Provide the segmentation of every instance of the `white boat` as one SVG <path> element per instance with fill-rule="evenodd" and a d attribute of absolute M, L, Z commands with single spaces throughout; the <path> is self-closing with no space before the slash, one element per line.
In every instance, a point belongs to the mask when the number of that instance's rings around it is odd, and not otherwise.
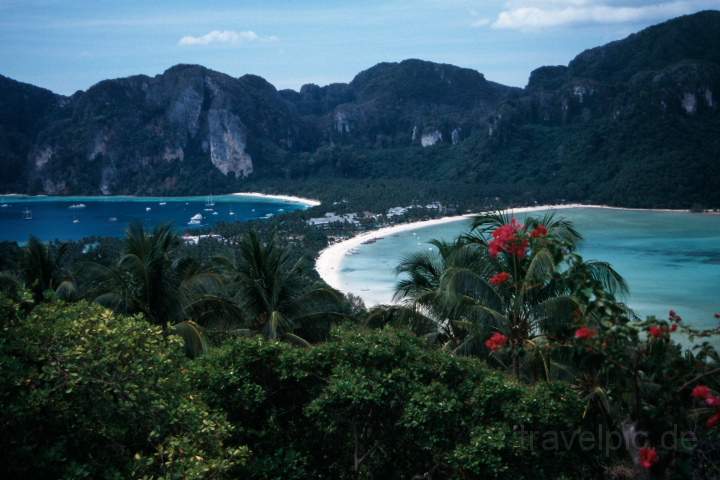
<path fill-rule="evenodd" d="M 212 214 L 213 215 L 218 215 L 218 212 L 217 211 L 213 211 Z"/>
<path fill-rule="evenodd" d="M 203 219 L 203 216 L 199 213 L 194 215 L 193 215 L 188 223 L 188 225 L 196 225 L 200 224 Z"/>
<path fill-rule="evenodd" d="M 211 207 L 215 206 L 215 204 L 212 193 L 207 197 L 206 202 L 206 207 Z"/>
<path fill-rule="evenodd" d="M 229 215 L 233 216 L 234 214 L 235 216 L 235 212 L 232 210 L 230 210 L 229 213 Z"/>
<path fill-rule="evenodd" d="M 28 209 L 26 208 L 23 212 L 23 219 L 27 220 L 31 220 L 32 218 L 32 212 Z"/>
<path fill-rule="evenodd" d="M 76 218 L 73 220 L 74 225 L 75 224 L 80 223 L 80 220 Z"/>
<path fill-rule="evenodd" d="M 151 211 L 151 207 L 147 207 L 145 208 L 146 212 L 147 212 Z"/>
<path fill-rule="evenodd" d="M 168 203 L 166 202 L 160 202 L 159 204 L 160 206 L 164 206 Z"/>
<path fill-rule="evenodd" d="M 111 222 L 115 222 L 117 221 L 117 217 L 109 217 L 109 221 Z"/>
<path fill-rule="evenodd" d="M 77 204 L 72 204 L 67 208 L 74 209 L 86 208 L 86 205 L 83 203 L 79 203 Z"/>
<path fill-rule="evenodd" d="M 9 205 L 6 203 L 5 203 L 0 206 L 0 207 L 5 208 L 7 208 Z"/>

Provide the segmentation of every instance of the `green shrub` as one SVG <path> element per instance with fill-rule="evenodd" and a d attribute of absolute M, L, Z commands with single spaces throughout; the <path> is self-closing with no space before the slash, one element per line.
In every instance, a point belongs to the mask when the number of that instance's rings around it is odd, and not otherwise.
<path fill-rule="evenodd" d="M 233 445 L 249 445 L 253 452 L 252 459 L 234 473 L 247 478 L 409 478 L 425 475 L 441 478 L 557 478 L 560 471 L 569 477 L 583 478 L 592 474 L 596 459 L 593 453 L 582 453 L 574 445 L 562 451 L 541 452 L 538 440 L 524 438 L 524 432 L 571 433 L 581 428 L 583 402 L 565 385 L 552 383 L 529 387 L 519 384 L 504 374 L 490 370 L 481 360 L 455 357 L 429 348 L 426 343 L 410 334 L 390 329 L 369 331 L 345 327 L 335 330 L 330 341 L 307 350 L 260 339 L 233 339 L 197 360 L 190 369 L 197 389 L 212 407 L 225 408 L 234 426 Z"/>
<path fill-rule="evenodd" d="M 81 302 L 73 305 L 54 303 L 39 306 L 28 316 L 14 322 L 3 322 L 0 343 L 0 406 L 0 429 L 3 433 L 0 443 L 0 458 L 9 478 L 219 478 L 229 468 L 244 461 L 248 452 L 244 447 L 226 448 L 223 443 L 233 430 L 221 412 L 211 409 L 193 392 L 185 374 L 187 363 L 180 338 L 163 336 L 159 327 L 152 326 L 138 316 L 125 317 L 93 304 Z"/>

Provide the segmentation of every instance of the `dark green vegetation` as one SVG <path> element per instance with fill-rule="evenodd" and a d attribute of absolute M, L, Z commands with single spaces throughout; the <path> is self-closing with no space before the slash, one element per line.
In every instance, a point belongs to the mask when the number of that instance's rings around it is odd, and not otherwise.
<path fill-rule="evenodd" d="M 354 296 L 344 297 L 313 279 L 296 248 L 253 232 L 197 246 L 183 246 L 165 226 L 149 233 L 134 225 L 123 241 L 102 241 L 94 251 L 81 255 L 73 245 L 3 245 L 3 272 L 0 276 L 0 469 L 9 478 L 391 478 L 544 479 L 717 478 L 720 410 L 720 358 L 707 340 L 719 330 L 695 332 L 674 311 L 665 319 L 640 320 L 620 302 L 625 285 L 608 264 L 583 260 L 574 250 L 580 235 L 564 220 L 550 216 L 517 223 L 501 216 L 479 217 L 469 234 L 407 259 L 397 268 L 406 274 L 396 290 L 402 304 L 366 309 Z M 696 345 L 683 349 L 673 338 L 685 333 Z"/>
<path fill-rule="evenodd" d="M 2 297 L 2 338 L 0 342 L 0 392 L 2 436 L 2 468 L 5 478 L 214 478 L 247 458 L 248 449 L 224 444 L 233 430 L 222 410 L 211 409 L 199 399 L 185 370 L 188 365 L 179 340 L 164 337 L 159 328 L 152 326 L 141 317 L 117 316 L 103 308 L 83 302 L 74 304 L 54 303 L 38 306 L 28 315 Z"/>
<path fill-rule="evenodd" d="M 357 75 L 350 83 L 279 91 L 260 77 L 250 75 L 234 78 L 199 66 L 178 65 L 155 77 L 138 76 L 106 81 L 66 98 L 0 76 L 0 191 L 63 193 L 194 193 L 256 189 L 313 195 L 328 203 L 349 196 L 360 209 L 374 203 L 384 208 L 421 198 L 459 204 L 466 208 L 494 204 L 569 200 L 643 207 L 720 207 L 720 107 L 720 11 L 705 11 L 651 27 L 625 39 L 581 53 L 567 66 L 542 67 L 532 72 L 526 89 L 509 88 L 492 82 L 473 70 L 415 60 L 379 64 Z"/>

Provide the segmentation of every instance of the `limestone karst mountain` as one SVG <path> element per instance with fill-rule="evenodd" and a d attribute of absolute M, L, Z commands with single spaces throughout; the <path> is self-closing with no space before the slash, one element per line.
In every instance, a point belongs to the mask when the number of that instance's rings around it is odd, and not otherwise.
<path fill-rule="evenodd" d="M 0 190 L 7 192 L 112 194 L 117 193 L 188 193 L 242 188 L 243 183 L 270 179 L 301 184 L 311 178 L 407 178 L 430 181 L 475 183 L 488 195 L 502 194 L 507 198 L 587 200 L 653 206 L 720 205 L 720 11 L 706 11 L 668 21 L 604 46 L 584 51 L 566 66 L 541 67 L 532 72 L 524 90 L 493 83 L 474 70 L 418 60 L 379 64 L 358 74 L 349 84 L 305 85 L 299 91 L 279 90 L 255 74 L 236 78 L 195 65 L 177 65 L 154 77 L 141 75 L 105 81 L 66 97 L 0 76 Z"/>

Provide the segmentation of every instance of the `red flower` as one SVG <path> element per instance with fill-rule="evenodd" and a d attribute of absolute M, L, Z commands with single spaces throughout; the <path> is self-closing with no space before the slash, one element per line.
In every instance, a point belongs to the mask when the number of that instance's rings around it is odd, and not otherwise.
<path fill-rule="evenodd" d="M 692 393 L 691 392 L 692 397 L 699 399 L 704 399 L 708 398 L 711 394 L 712 393 L 710 388 L 704 385 L 698 385 L 693 388 Z"/>
<path fill-rule="evenodd" d="M 488 246 L 489 254 L 494 257 L 503 251 L 519 258 L 525 257 L 529 242 L 527 238 L 522 238 L 519 234 L 523 227 L 513 218 L 509 224 L 502 225 L 493 231 L 492 235 L 493 239 Z"/>
<path fill-rule="evenodd" d="M 490 350 L 494 352 L 499 350 L 508 342 L 508 337 L 499 332 L 494 332 L 490 338 L 485 341 L 485 346 Z"/>
<path fill-rule="evenodd" d="M 528 239 L 517 239 L 510 244 L 505 248 L 510 254 L 522 259 L 526 256 L 529 243 Z"/>
<path fill-rule="evenodd" d="M 674 332 L 676 331 L 678 327 L 677 323 L 673 323 L 670 328 L 670 332 Z"/>
<path fill-rule="evenodd" d="M 705 400 L 706 405 L 712 407 L 720 407 L 720 397 L 709 395 Z"/>
<path fill-rule="evenodd" d="M 643 468 L 649 469 L 658 461 L 658 457 L 656 449 L 651 447 L 644 447 L 640 449 L 639 453 L 640 459 L 640 463 Z"/>
<path fill-rule="evenodd" d="M 575 338 L 580 340 L 591 339 L 597 335 L 597 330 L 584 326 L 576 330 L 575 334 Z"/>
<path fill-rule="evenodd" d="M 510 279 L 510 274 L 506 272 L 500 272 L 500 273 L 493 275 L 490 279 L 490 283 L 493 285 L 500 285 L 504 283 Z"/>
<path fill-rule="evenodd" d="M 652 326 L 650 327 L 649 327 L 648 331 L 650 335 L 656 338 L 662 337 L 664 332 L 662 328 L 658 326 Z"/>
<path fill-rule="evenodd" d="M 709 428 L 713 428 L 718 425 L 719 422 L 720 424 L 720 412 L 716 413 L 707 420 L 706 425 Z"/>
<path fill-rule="evenodd" d="M 530 234 L 531 238 L 536 238 L 543 237 L 547 236 L 548 232 L 547 228 L 543 225 L 539 225 Z"/>

